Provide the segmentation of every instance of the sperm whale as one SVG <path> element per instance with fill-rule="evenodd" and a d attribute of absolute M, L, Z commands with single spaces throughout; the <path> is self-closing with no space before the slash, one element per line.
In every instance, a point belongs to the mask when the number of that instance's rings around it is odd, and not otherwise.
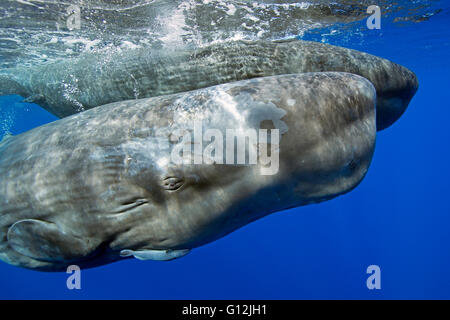
<path fill-rule="evenodd" d="M 13 265 L 44 271 L 62 271 L 73 263 L 85 268 L 133 257 L 143 260 L 171 260 L 185 255 L 192 249 L 220 238 L 245 225 L 269 214 L 289 208 L 325 201 L 350 191 L 359 184 L 367 172 L 373 155 L 376 135 L 376 89 L 367 79 L 350 73 L 326 72 L 271 76 L 239 81 L 176 94 L 117 102 L 70 116 L 3 140 L 0 144 L 0 259 Z M 259 161 L 255 163 L 223 162 L 216 158 L 222 149 L 224 154 L 237 149 L 218 143 L 217 136 L 224 135 L 231 129 L 246 132 L 256 130 L 270 136 L 269 140 L 249 140 L 247 153 L 251 146 L 271 151 L 271 163 Z M 215 133 L 216 140 L 205 134 L 201 139 L 207 145 L 199 154 L 214 157 L 215 161 L 186 162 L 187 156 L 197 156 L 196 143 L 180 138 L 192 133 L 192 123 L 200 123 L 203 130 Z M 181 162 L 173 161 L 174 150 L 184 150 Z M 263 174 L 275 160 L 278 168 L 272 174 Z"/>
<path fill-rule="evenodd" d="M 377 129 L 382 130 L 393 124 L 404 112 L 418 88 L 418 80 L 414 73 L 404 67 L 389 61 L 366 53 L 322 43 L 298 40 L 278 41 L 233 41 L 210 45 L 196 50 L 158 51 L 140 48 L 109 54 L 86 54 L 77 58 L 64 60 L 34 67 L 18 67 L 0 72 L 0 94 L 18 94 L 26 98 L 27 102 L 35 102 L 58 117 L 63 117 L 102 105 L 123 100 L 151 97 L 193 90 L 219 84 L 259 77 L 284 74 L 332 71 L 353 73 L 366 78 L 373 83 L 377 92 Z"/>

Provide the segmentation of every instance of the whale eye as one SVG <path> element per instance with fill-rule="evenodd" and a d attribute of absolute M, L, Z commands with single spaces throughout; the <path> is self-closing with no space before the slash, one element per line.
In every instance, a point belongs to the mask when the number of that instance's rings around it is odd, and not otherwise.
<path fill-rule="evenodd" d="M 181 188 L 181 187 L 184 183 L 184 179 L 183 178 L 175 177 L 168 177 L 164 179 L 163 180 L 163 188 L 170 191 L 175 191 Z"/>

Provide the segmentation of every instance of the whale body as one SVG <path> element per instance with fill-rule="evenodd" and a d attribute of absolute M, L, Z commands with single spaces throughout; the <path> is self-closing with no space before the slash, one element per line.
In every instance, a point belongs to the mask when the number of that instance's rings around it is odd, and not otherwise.
<path fill-rule="evenodd" d="M 219 85 L 188 92 L 143 99 L 122 101 L 102 106 L 56 121 L 0 142 L 0 259 L 14 265 L 44 271 L 63 271 L 68 265 L 76 264 L 84 268 L 97 266 L 134 256 L 139 259 L 168 260 L 183 256 L 192 249 L 220 238 L 245 225 L 271 213 L 294 207 L 325 201 L 350 191 L 360 183 L 369 168 L 374 149 L 376 134 L 375 104 L 377 95 L 374 86 L 365 78 L 349 73 L 327 72 L 263 77 Z M 191 133 L 192 123 L 200 123 L 202 129 L 225 135 L 229 129 L 244 130 L 260 130 L 271 136 L 265 145 L 258 139 L 257 147 L 264 147 L 279 158 L 277 170 L 271 174 L 261 174 L 271 164 L 259 162 L 255 164 L 213 161 L 189 162 L 189 155 L 196 156 L 196 146 L 179 137 Z M 172 162 L 170 155 L 181 146 L 188 147 L 181 163 Z M 232 151 L 220 145 L 209 155 L 217 157 L 219 150 Z M 247 157 L 254 145 L 249 138 Z M 203 136 L 204 143 L 213 143 L 213 139 Z"/>
<path fill-rule="evenodd" d="M 418 88 L 418 82 L 415 74 L 406 68 L 382 58 L 358 51 L 321 43 L 297 40 L 279 41 L 233 41 L 211 45 L 195 50 L 157 51 L 146 49 L 135 49 L 107 55 L 97 54 L 86 54 L 80 57 L 28 68 L 20 67 L 0 72 L 0 94 L 18 94 L 26 98 L 26 102 L 35 102 L 60 118 L 102 105 L 123 100 L 151 97 L 187 91 L 240 80 L 274 75 L 313 72 L 335 71 L 352 73 L 365 77 L 373 83 L 377 92 L 377 129 L 381 130 L 390 126 L 403 114 Z"/>

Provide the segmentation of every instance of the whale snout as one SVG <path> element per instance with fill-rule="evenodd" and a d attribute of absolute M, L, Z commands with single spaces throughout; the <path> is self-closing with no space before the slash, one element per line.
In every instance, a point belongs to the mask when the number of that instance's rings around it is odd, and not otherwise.
<path fill-rule="evenodd" d="M 401 117 L 408 107 L 411 100 L 414 96 L 418 89 L 419 85 L 417 77 L 413 72 L 406 68 L 398 65 L 396 65 L 396 70 L 389 76 L 392 78 L 387 81 L 392 82 L 391 86 L 386 86 L 386 90 L 380 90 L 377 94 L 377 116 L 376 120 L 377 130 L 380 131 L 389 127 Z"/>

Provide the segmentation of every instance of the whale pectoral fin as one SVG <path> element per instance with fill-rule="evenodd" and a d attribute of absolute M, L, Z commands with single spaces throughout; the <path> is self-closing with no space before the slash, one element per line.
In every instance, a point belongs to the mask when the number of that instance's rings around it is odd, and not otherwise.
<path fill-rule="evenodd" d="M 167 261 L 182 257 L 189 253 L 191 249 L 173 250 L 170 249 L 166 250 L 135 250 L 125 249 L 120 252 L 120 256 L 123 257 L 133 256 L 137 259 L 142 260 L 148 260 Z"/>
<path fill-rule="evenodd" d="M 32 95 L 21 101 L 24 103 L 37 103 L 42 102 L 46 99 L 45 98 L 43 95 L 39 94 L 34 94 L 36 95 Z"/>
<path fill-rule="evenodd" d="M 22 255 L 38 260 L 47 261 L 69 261 L 82 258 L 87 254 L 87 246 L 84 240 L 75 237 L 60 230 L 56 224 L 44 221 L 31 219 L 25 219 L 15 223 L 8 229 L 7 236 L 7 240 L 10 247 Z"/>

